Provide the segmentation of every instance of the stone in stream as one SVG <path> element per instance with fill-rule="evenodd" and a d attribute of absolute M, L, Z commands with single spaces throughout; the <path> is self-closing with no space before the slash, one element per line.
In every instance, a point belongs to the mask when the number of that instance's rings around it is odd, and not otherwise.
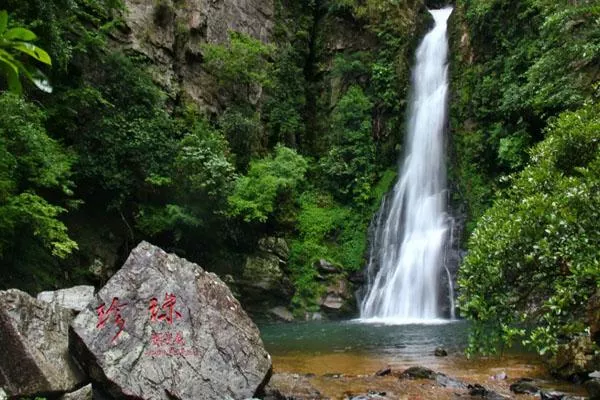
<path fill-rule="evenodd" d="M 439 386 L 448 388 L 459 389 L 466 389 L 467 385 L 461 381 L 443 374 L 421 366 L 415 366 L 409 368 L 402 372 L 399 378 L 410 379 L 423 379 L 434 380 Z"/>
<path fill-rule="evenodd" d="M 269 313 L 278 319 L 282 321 L 288 322 L 292 322 L 294 319 L 294 315 L 286 308 L 282 306 L 279 306 L 269 309 Z"/>
<path fill-rule="evenodd" d="M 467 387 L 470 396 L 475 397 L 479 397 L 488 400 L 504 400 L 508 398 L 508 397 L 502 395 L 494 391 L 489 390 L 482 386 L 483 385 L 478 384 L 470 385 L 470 383 Z"/>
<path fill-rule="evenodd" d="M 430 369 L 420 366 L 414 366 L 407 369 L 401 373 L 400 378 L 417 379 L 435 379 L 436 372 Z"/>
<path fill-rule="evenodd" d="M 572 396 L 559 392 L 550 392 L 540 391 L 539 396 L 540 394 L 540 400 L 584 400 L 586 399 L 582 397 Z"/>
<path fill-rule="evenodd" d="M 441 346 L 438 346 L 434 351 L 434 355 L 437 357 L 444 357 L 448 355 L 447 351 Z"/>
<path fill-rule="evenodd" d="M 517 394 L 535 394 L 539 392 L 540 388 L 534 384 L 530 378 L 521 378 L 509 386 L 511 391 Z"/>
<path fill-rule="evenodd" d="M 600 379 L 598 378 L 594 378 L 585 382 L 584 385 L 589 395 L 591 400 L 600 400 Z"/>
<path fill-rule="evenodd" d="M 390 375 L 392 371 L 390 367 L 386 367 L 379 370 L 374 374 L 377 376 L 385 376 Z"/>
<path fill-rule="evenodd" d="M 85 377 L 73 362 L 68 352 L 68 327 L 74 317 L 72 311 L 55 305 L 40 301 L 19 290 L 11 289 L 6 291 L 0 291 L 0 388 L 4 388 L 11 397 L 34 396 L 41 393 L 58 394 L 73 390 L 85 383 Z"/>
<path fill-rule="evenodd" d="M 62 307 L 70 309 L 77 313 L 81 311 L 94 299 L 94 287 L 92 286 L 81 285 L 65 289 L 62 289 L 54 291 L 46 291 L 42 292 L 37 295 L 37 300 L 43 301 L 49 303 L 54 303 Z"/>
<path fill-rule="evenodd" d="M 98 382 L 110 396 L 117 398 L 165 400 L 192 400 L 234 398 L 239 399 L 252 397 L 264 387 L 271 373 L 271 358 L 265 350 L 257 328 L 225 285 L 215 274 L 206 272 L 199 266 L 142 241 L 131 253 L 123 266 L 98 293 L 92 303 L 76 317 L 71 327 L 69 345 L 71 352 L 94 382 Z"/>
<path fill-rule="evenodd" d="M 316 389 L 312 385 L 309 381 L 306 376 L 296 374 L 280 373 L 272 376 L 265 390 L 265 395 L 264 400 L 315 400 L 322 399 L 321 393 Z"/>

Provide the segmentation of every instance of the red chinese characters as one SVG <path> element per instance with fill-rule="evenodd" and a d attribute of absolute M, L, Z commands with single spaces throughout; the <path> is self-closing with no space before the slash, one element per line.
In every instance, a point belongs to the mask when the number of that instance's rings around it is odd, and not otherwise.
<path fill-rule="evenodd" d="M 121 308 L 125 307 L 128 303 L 119 303 L 119 299 L 116 297 L 114 297 L 109 308 L 105 309 L 106 304 L 102 304 L 96 308 L 96 312 L 98 316 L 98 322 L 95 328 L 101 329 L 105 327 L 106 324 L 110 319 L 112 315 L 115 318 L 113 320 L 118 329 L 116 333 L 112 339 L 113 342 L 117 339 L 123 330 L 125 325 L 125 321 L 121 314 Z"/>
<path fill-rule="evenodd" d="M 151 322 L 160 321 L 165 321 L 169 324 L 172 324 L 174 319 L 178 319 L 182 317 L 181 313 L 175 310 L 176 300 L 176 296 L 173 294 L 166 293 L 165 298 L 163 302 L 159 308 L 159 303 L 156 297 L 152 298 L 150 301 L 149 309 L 151 316 Z M 164 311 L 160 314 L 159 311 Z"/>

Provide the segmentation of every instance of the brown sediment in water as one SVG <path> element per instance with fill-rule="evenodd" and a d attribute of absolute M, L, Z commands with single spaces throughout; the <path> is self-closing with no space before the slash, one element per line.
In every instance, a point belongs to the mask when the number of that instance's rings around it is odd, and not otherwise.
<path fill-rule="evenodd" d="M 442 388 L 429 380 L 400 380 L 395 376 L 376 377 L 374 372 L 389 366 L 394 373 L 399 373 L 411 366 L 420 365 L 470 384 L 478 383 L 489 389 L 509 397 L 519 399 L 531 399 L 537 397 L 510 393 L 509 385 L 521 377 L 534 378 L 538 386 L 545 390 L 556 390 L 580 396 L 586 394 L 582 387 L 554 380 L 550 376 L 542 362 L 533 355 L 522 354 L 469 360 L 462 355 L 452 355 L 440 358 L 427 355 L 421 359 L 411 360 L 403 360 L 396 357 L 357 352 L 322 353 L 310 354 L 298 352 L 273 355 L 274 373 L 283 373 L 310 374 L 309 380 L 323 395 L 333 399 L 344 399 L 353 395 L 364 394 L 370 391 L 385 392 L 388 399 L 430 399 L 435 400 L 456 399 L 457 395 L 466 396 L 465 390 Z M 496 380 L 491 378 L 501 373 L 508 375 L 506 380 Z"/>

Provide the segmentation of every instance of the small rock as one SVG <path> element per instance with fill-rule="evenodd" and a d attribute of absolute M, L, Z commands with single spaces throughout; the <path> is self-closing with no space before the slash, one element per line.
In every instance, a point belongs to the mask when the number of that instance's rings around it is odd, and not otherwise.
<path fill-rule="evenodd" d="M 441 373 L 436 373 L 435 376 L 435 380 L 437 384 L 443 387 L 455 389 L 463 389 L 467 388 L 467 385 L 461 381 L 458 380 Z"/>
<path fill-rule="evenodd" d="M 469 391 L 469 395 L 475 397 L 480 397 L 487 400 L 504 400 L 508 398 L 494 391 L 491 391 L 479 384 L 475 384 L 473 385 L 468 385 L 467 387 Z"/>
<path fill-rule="evenodd" d="M 88 385 L 74 392 L 63 395 L 59 400 L 91 400 L 93 399 L 92 394 L 92 386 L 93 385 L 89 384 Z"/>
<path fill-rule="evenodd" d="M 531 380 L 527 378 L 522 378 L 510 385 L 510 390 L 517 394 L 535 394 L 539 392 L 540 388 L 534 384 L 533 384 Z"/>
<path fill-rule="evenodd" d="M 539 396 L 540 394 L 540 400 L 584 400 L 584 398 L 580 397 L 578 397 L 570 396 L 560 392 L 550 392 L 540 391 Z"/>
<path fill-rule="evenodd" d="M 420 366 L 416 366 L 408 368 L 401 373 L 400 378 L 416 379 L 435 379 L 436 374 L 433 370 Z"/>
<path fill-rule="evenodd" d="M 490 377 L 490 379 L 495 380 L 506 380 L 508 377 L 506 373 L 504 372 L 502 372 L 500 373 Z"/>
<path fill-rule="evenodd" d="M 267 237 L 259 239 L 258 244 L 259 249 L 261 250 L 275 255 L 284 261 L 288 259 L 290 255 L 290 250 L 288 245 L 284 238 L 276 237 Z"/>
<path fill-rule="evenodd" d="M 305 313 L 305 320 L 308 321 L 320 321 L 324 319 L 323 315 L 319 312 L 309 312 Z"/>
<path fill-rule="evenodd" d="M 377 376 L 385 376 L 390 375 L 392 371 L 390 367 L 386 367 L 379 370 L 374 374 Z"/>
<path fill-rule="evenodd" d="M 585 382 L 584 385 L 589 395 L 591 400 L 595 400 L 600 399 L 600 379 L 598 378 L 594 378 Z"/>
<path fill-rule="evenodd" d="M 330 293 L 323 297 L 321 301 L 321 306 L 326 308 L 328 309 L 337 310 L 341 309 L 344 304 L 344 299 L 340 296 L 336 294 L 332 293 Z"/>
<path fill-rule="evenodd" d="M 284 400 L 288 399 L 292 400 L 317 400 L 322 398 L 320 392 L 312 386 L 306 377 L 301 375 L 285 373 L 274 374 L 271 378 L 265 390 L 265 400 Z"/>
<path fill-rule="evenodd" d="M 324 259 L 319 259 L 321 260 L 316 261 L 314 266 L 320 271 L 324 273 L 338 273 L 342 272 L 342 268 L 331 263 Z"/>
<path fill-rule="evenodd" d="M 270 308 L 269 313 L 281 320 L 287 322 L 291 322 L 295 319 L 294 318 L 293 314 L 286 308 L 282 306 L 277 306 L 279 307 Z"/>
<path fill-rule="evenodd" d="M 365 283 L 366 281 L 364 274 L 361 270 L 356 272 L 350 273 L 349 277 L 348 275 L 348 280 L 353 283 L 361 285 Z"/>
<path fill-rule="evenodd" d="M 481 385 L 477 384 L 473 384 L 475 385 L 468 385 L 469 393 L 469 395 L 473 396 L 477 396 L 484 397 L 488 392 L 486 388 Z"/>
<path fill-rule="evenodd" d="M 62 289 L 54 291 L 46 291 L 42 292 L 37 295 L 37 300 L 56 304 L 62 307 L 70 309 L 76 312 L 82 311 L 94 298 L 94 286 L 81 285 L 65 289 Z"/>
<path fill-rule="evenodd" d="M 443 347 L 439 346 L 435 349 L 434 354 L 437 357 L 444 357 L 448 355 L 447 351 L 443 348 Z"/>
<path fill-rule="evenodd" d="M 588 374 L 589 378 L 600 378 L 600 371 L 593 371 L 593 372 Z"/>

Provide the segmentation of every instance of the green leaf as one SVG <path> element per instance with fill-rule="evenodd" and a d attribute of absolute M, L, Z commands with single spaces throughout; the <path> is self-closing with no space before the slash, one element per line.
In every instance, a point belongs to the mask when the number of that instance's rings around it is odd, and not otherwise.
<path fill-rule="evenodd" d="M 13 48 L 29 55 L 41 62 L 42 62 L 48 65 L 52 64 L 50 57 L 46 51 L 30 43 L 18 43 L 14 44 Z"/>
<path fill-rule="evenodd" d="M 6 10 L 2 10 L 1 12 L 0 10 L 0 34 L 4 33 L 6 30 L 8 23 L 8 14 Z"/>
<path fill-rule="evenodd" d="M 20 94 L 22 91 L 22 87 L 19 78 L 19 68 L 12 56 L 4 51 L 0 50 L 0 69 L 4 70 L 6 74 L 9 90 L 14 93 Z"/>
<path fill-rule="evenodd" d="M 12 40 L 31 41 L 36 39 L 37 37 L 33 32 L 25 28 L 17 27 L 9 30 L 4 34 L 4 38 L 8 40 Z"/>

